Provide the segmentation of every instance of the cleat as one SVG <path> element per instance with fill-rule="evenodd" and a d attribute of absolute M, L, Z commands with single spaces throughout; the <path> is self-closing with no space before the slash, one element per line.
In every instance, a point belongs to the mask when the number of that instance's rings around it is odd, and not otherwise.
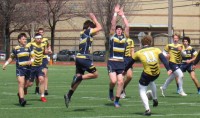
<path fill-rule="evenodd" d="M 73 80 L 71 84 L 72 89 L 73 87 L 73 86 L 79 82 L 79 81 L 83 81 L 82 80 L 80 77 L 80 76 L 75 75 L 73 78 Z"/>
<path fill-rule="evenodd" d="M 153 107 L 157 107 L 158 106 L 158 102 L 157 99 L 154 99 L 153 102 Z"/>
<path fill-rule="evenodd" d="M 110 92 L 109 90 L 109 97 L 111 101 L 114 101 L 114 97 L 113 92 Z"/>
<path fill-rule="evenodd" d="M 40 94 L 39 91 L 39 87 L 36 87 L 35 90 L 35 94 Z"/>
<path fill-rule="evenodd" d="M 47 99 L 45 97 L 41 97 L 41 101 L 43 102 L 47 102 Z"/>
<path fill-rule="evenodd" d="M 146 110 L 144 113 L 145 116 L 150 116 L 151 114 L 150 110 Z"/>
<path fill-rule="evenodd" d="M 164 91 L 165 91 L 162 86 L 160 88 L 162 96 L 165 97 Z"/>
<path fill-rule="evenodd" d="M 48 89 L 47 91 L 46 89 L 44 94 L 47 96 L 48 94 Z"/>
<path fill-rule="evenodd" d="M 186 93 L 182 91 L 183 92 L 178 93 L 182 96 L 187 96 L 187 94 Z"/>
<path fill-rule="evenodd" d="M 21 102 L 20 100 L 20 104 L 23 108 L 26 104 L 26 100 L 22 100 Z"/>
<path fill-rule="evenodd" d="M 180 92 L 180 90 L 178 88 L 176 93 L 179 94 Z"/>
<path fill-rule="evenodd" d="M 70 99 L 67 94 L 65 96 L 64 94 L 65 104 L 67 108 L 69 107 Z"/>
<path fill-rule="evenodd" d="M 120 107 L 119 102 L 114 102 L 114 104 L 115 108 L 119 108 Z"/>
<path fill-rule="evenodd" d="M 198 94 L 200 94 L 200 90 L 198 90 Z"/>
<path fill-rule="evenodd" d="M 126 98 L 126 95 L 125 90 L 123 90 L 120 96 L 121 100 L 122 99 Z"/>

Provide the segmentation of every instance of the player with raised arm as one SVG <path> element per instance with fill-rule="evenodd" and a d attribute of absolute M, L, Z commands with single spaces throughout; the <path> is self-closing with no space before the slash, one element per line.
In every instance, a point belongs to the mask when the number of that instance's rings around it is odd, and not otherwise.
<path fill-rule="evenodd" d="M 65 103 L 66 107 L 70 106 L 69 105 L 69 103 L 74 92 L 78 86 L 81 82 L 83 80 L 94 79 L 98 77 L 98 73 L 96 68 L 93 64 L 93 62 L 91 58 L 90 51 L 93 40 L 93 36 L 102 29 L 101 25 L 100 24 L 97 20 L 94 14 L 92 13 L 89 14 L 91 20 L 86 20 L 83 25 L 83 30 L 80 34 L 79 52 L 76 56 L 75 65 L 76 63 L 76 73 L 74 76 L 72 81 L 70 90 L 64 95 Z M 85 74 L 85 72 L 86 71 L 89 73 Z"/>

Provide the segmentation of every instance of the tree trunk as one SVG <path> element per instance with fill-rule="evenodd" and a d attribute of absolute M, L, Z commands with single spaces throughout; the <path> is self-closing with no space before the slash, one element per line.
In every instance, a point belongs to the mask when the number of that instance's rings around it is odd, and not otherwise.
<path fill-rule="evenodd" d="M 51 49 L 54 55 L 54 46 L 55 32 L 55 28 L 56 24 L 52 24 L 54 25 L 51 27 Z"/>
<path fill-rule="evenodd" d="M 10 32 L 9 26 L 9 22 L 7 21 L 5 21 L 3 25 L 3 37 L 4 43 L 3 41 L 4 45 L 4 49 L 6 52 L 6 59 L 8 59 L 10 54 L 10 34 L 9 30 Z"/>

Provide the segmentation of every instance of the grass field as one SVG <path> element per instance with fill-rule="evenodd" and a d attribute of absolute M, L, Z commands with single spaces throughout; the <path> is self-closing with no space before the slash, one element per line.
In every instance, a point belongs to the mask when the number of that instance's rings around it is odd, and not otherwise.
<path fill-rule="evenodd" d="M 134 68 L 134 78 L 126 89 L 127 97 L 128 98 L 120 100 L 121 108 L 115 109 L 112 102 L 108 99 L 108 83 L 109 81 L 106 67 L 97 67 L 99 74 L 99 78 L 95 80 L 83 81 L 73 96 L 68 110 L 65 106 L 63 96 L 69 88 L 75 70 L 75 66 L 49 66 L 49 94 L 47 97 L 48 103 L 43 103 L 39 100 L 40 96 L 34 94 L 35 85 L 28 89 L 28 95 L 26 96 L 27 104 L 25 107 L 21 107 L 18 105 L 17 90 L 17 82 L 15 78 L 15 65 L 9 65 L 6 71 L 0 70 L 0 114 L 1 118 L 67 118 L 94 118 L 134 118 L 143 117 L 144 108 L 139 97 L 138 86 L 138 81 L 142 68 Z M 155 108 L 152 107 L 152 101 L 150 101 L 150 105 L 152 113 L 151 117 L 155 117 L 186 118 L 191 117 L 195 118 L 200 117 L 200 97 L 197 93 L 196 87 L 195 87 L 193 82 L 187 73 L 185 73 L 184 83 L 184 87 L 185 91 L 188 95 L 187 97 L 182 97 L 176 94 L 176 88 L 175 81 L 170 84 L 166 92 L 166 98 L 162 97 L 159 88 L 161 84 L 163 84 L 167 76 L 165 69 L 162 69 L 160 77 L 156 80 L 159 106 Z M 197 77 L 200 77 L 199 70 L 197 70 Z"/>

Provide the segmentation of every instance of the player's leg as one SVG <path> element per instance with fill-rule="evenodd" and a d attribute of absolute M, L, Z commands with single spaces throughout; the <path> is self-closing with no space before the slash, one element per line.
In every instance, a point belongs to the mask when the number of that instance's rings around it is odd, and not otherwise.
<path fill-rule="evenodd" d="M 26 102 L 26 100 L 24 98 L 24 92 L 25 80 L 25 76 L 19 76 L 17 77 L 18 81 L 18 92 L 19 102 L 21 106 L 25 106 Z"/>
<path fill-rule="evenodd" d="M 117 74 L 117 86 L 116 93 L 115 102 L 114 103 L 115 107 L 118 107 L 116 108 L 120 107 L 119 102 L 120 97 L 121 93 L 122 89 L 123 91 L 124 81 L 123 79 L 124 77 L 122 73 L 121 74 Z"/>
<path fill-rule="evenodd" d="M 197 88 L 198 94 L 200 94 L 200 85 L 195 73 L 195 71 L 191 71 L 190 73 L 191 79 L 192 79 L 194 83 Z"/>
<path fill-rule="evenodd" d="M 126 79 L 125 79 L 123 88 L 120 98 L 125 98 L 126 96 L 125 89 L 132 79 L 133 74 L 132 69 L 133 68 L 129 68 L 127 72 L 126 73 Z"/>
<path fill-rule="evenodd" d="M 46 98 L 45 97 L 45 93 L 44 95 L 45 91 L 45 87 L 44 76 L 41 75 L 39 76 L 38 77 L 40 85 L 40 89 L 41 99 L 42 102 L 47 102 Z"/>
<path fill-rule="evenodd" d="M 155 82 L 153 81 L 152 83 L 151 81 L 149 85 L 152 91 L 153 103 L 153 107 L 157 107 L 158 106 L 157 93 L 157 88 Z"/>
<path fill-rule="evenodd" d="M 109 72 L 109 76 L 110 80 L 109 85 L 109 97 L 111 101 L 114 101 L 114 88 L 116 84 L 117 80 L 117 77 L 116 72 Z"/>
<path fill-rule="evenodd" d="M 35 78 L 35 83 L 36 85 L 35 90 L 35 94 L 39 94 L 39 79 L 37 78 Z"/>
<path fill-rule="evenodd" d="M 180 68 L 175 71 L 174 72 L 175 76 L 178 77 L 178 81 L 180 93 L 178 93 L 182 96 L 186 96 L 188 95 L 184 92 L 183 87 L 183 73 Z"/>
<path fill-rule="evenodd" d="M 46 95 L 50 94 L 48 92 L 48 69 L 46 68 L 43 69 L 44 74 L 44 78 L 45 86 L 45 95 Z"/>

